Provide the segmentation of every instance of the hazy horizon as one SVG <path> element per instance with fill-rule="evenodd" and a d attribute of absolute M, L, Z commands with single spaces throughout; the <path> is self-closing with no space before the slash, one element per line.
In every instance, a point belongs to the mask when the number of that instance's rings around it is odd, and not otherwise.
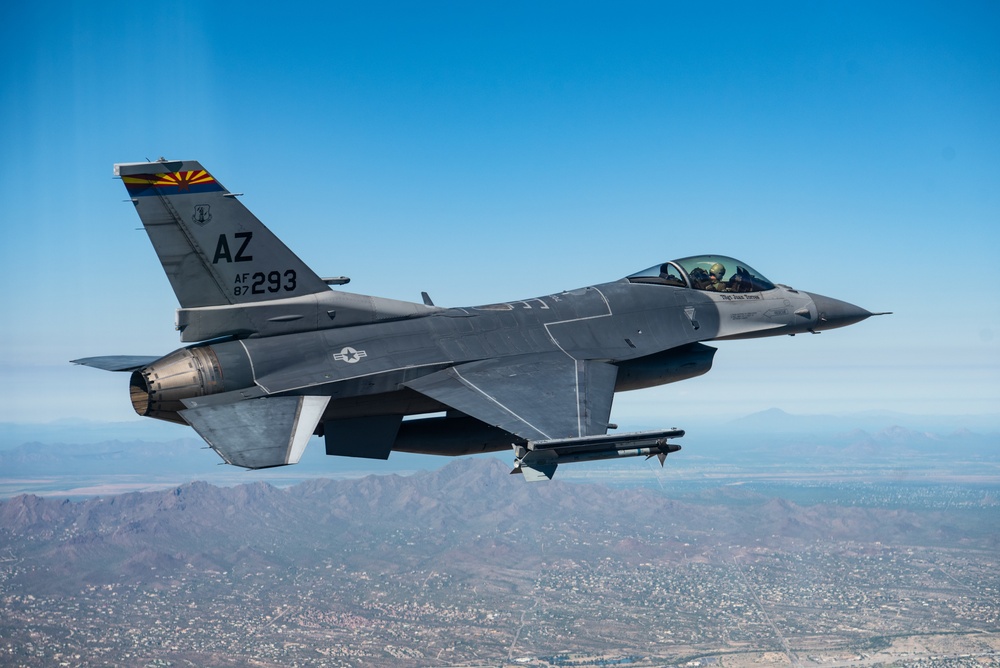
<path fill-rule="evenodd" d="M 10 282 L 0 336 L 0 421 L 71 418 L 131 419 L 126 376 L 70 366 L 69 359 L 112 354 L 163 355 L 180 346 L 173 325 L 174 297 L 112 164 L 158 158 L 197 159 L 319 274 L 351 276 L 350 291 L 418 302 L 423 289 L 440 305 L 459 306 L 533 297 L 616 279 L 668 259 L 718 252 L 746 261 L 769 279 L 892 314 L 817 336 L 721 343 L 711 373 L 683 383 L 617 396 L 611 419 L 627 430 L 634 424 L 748 413 L 776 406 L 793 413 L 887 410 L 922 413 L 984 413 L 1000 405 L 1000 304 L 991 289 L 993 251 L 1000 246 L 1000 130 L 1000 9 L 988 3 L 893 5 L 683 5 L 670 3 L 447 5 L 383 8 L 335 3 L 311 8 L 308 17 L 252 2 L 235 12 L 209 4 L 68 6 L 64 12 L 24 2 L 8 8 L 0 29 L 0 135 L 6 159 L 0 165 L 1 260 Z"/>

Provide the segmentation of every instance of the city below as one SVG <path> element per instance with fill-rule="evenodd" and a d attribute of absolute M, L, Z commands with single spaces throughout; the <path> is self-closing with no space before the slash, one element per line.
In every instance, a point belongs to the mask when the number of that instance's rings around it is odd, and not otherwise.
<path fill-rule="evenodd" d="M 787 435 L 770 440 L 766 456 L 749 438 L 742 452 L 690 448 L 670 457 L 662 470 L 655 460 L 634 465 L 568 468 L 562 480 L 532 484 L 510 474 L 509 462 L 494 458 L 422 459 L 428 471 L 323 477 L 307 464 L 298 482 L 242 476 L 163 486 L 187 448 L 199 458 L 213 455 L 190 443 L 163 445 L 162 480 L 128 471 L 150 444 L 135 444 L 132 455 L 110 456 L 107 443 L 81 447 L 74 473 L 49 462 L 49 445 L 0 450 L 4 492 L 0 512 L 0 666 L 720 666 L 1000 666 L 1000 462 L 995 435 L 958 432 L 943 436 L 899 428 L 824 438 Z M 66 489 L 97 487 L 103 465 L 110 489 L 131 484 L 151 491 L 68 495 Z"/>

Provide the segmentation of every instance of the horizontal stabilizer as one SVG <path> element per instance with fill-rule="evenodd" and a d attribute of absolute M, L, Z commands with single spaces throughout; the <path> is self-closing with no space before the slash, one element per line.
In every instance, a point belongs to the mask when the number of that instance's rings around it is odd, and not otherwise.
<path fill-rule="evenodd" d="M 329 401 L 329 397 L 310 396 L 288 397 L 265 397 L 230 403 L 202 405 L 180 411 L 181 415 L 216 452 L 228 463 L 250 469 L 256 469 L 293 464 L 298 462 Z M 194 405 L 193 401 L 185 399 L 185 405 Z"/>
<path fill-rule="evenodd" d="M 137 370 L 149 365 L 160 358 L 160 356 L 139 356 L 117 355 L 115 356 L 106 356 L 82 358 L 75 360 L 71 360 L 71 363 L 114 372 L 129 372 Z"/>

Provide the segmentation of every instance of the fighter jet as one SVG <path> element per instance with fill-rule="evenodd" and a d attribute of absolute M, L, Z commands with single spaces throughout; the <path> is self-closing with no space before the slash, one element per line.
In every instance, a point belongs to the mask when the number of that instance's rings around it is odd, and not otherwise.
<path fill-rule="evenodd" d="M 721 255 L 701 255 L 663 262 L 615 281 L 529 299 L 459 308 L 437 307 L 424 292 L 422 304 L 356 294 L 333 288 L 349 282 L 346 277 L 322 278 L 300 260 L 226 188 L 196 161 L 160 161 L 114 165 L 114 174 L 122 180 L 180 304 L 175 319 L 181 342 L 191 344 L 161 357 L 120 356 L 80 358 L 73 363 L 130 374 L 129 393 L 134 410 L 142 416 L 189 425 L 229 464 L 252 469 L 297 464 L 311 435 L 324 437 L 327 455 L 385 459 L 394 451 L 452 456 L 513 449 L 514 471 L 533 481 L 551 478 L 559 464 L 635 456 L 664 458 L 681 447 L 670 441 L 685 434 L 677 428 L 621 433 L 609 422 L 614 394 L 688 379 L 709 372 L 716 350 L 703 342 L 819 332 L 856 323 L 874 314 L 855 305 L 772 282 L 745 262 Z"/>

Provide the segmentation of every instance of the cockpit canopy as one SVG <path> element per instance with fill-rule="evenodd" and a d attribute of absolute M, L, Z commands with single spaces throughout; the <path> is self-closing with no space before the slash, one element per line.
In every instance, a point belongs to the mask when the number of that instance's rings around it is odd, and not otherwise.
<path fill-rule="evenodd" d="M 632 283 L 647 283 L 720 292 L 754 292 L 774 289 L 774 284 L 748 265 L 731 257 L 716 255 L 699 255 L 680 259 L 657 265 L 631 275 L 626 278 Z"/>

